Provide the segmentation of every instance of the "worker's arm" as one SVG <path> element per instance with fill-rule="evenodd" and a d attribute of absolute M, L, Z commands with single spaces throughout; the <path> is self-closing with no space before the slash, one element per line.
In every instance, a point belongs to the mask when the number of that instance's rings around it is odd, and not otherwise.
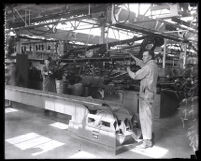
<path fill-rule="evenodd" d="M 136 72 L 132 72 L 130 69 L 130 67 L 127 67 L 127 71 L 130 77 L 136 80 L 140 80 L 144 78 L 148 75 L 149 71 L 150 70 L 146 67 L 141 68 L 141 69 Z"/>
<path fill-rule="evenodd" d="M 136 61 L 136 65 L 140 66 L 142 68 L 144 65 L 143 61 L 134 56 L 130 53 L 129 53 L 132 58 Z"/>

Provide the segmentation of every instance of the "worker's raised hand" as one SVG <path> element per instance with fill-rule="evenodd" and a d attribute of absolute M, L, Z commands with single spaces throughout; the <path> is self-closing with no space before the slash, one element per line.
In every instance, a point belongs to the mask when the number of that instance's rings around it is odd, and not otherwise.
<path fill-rule="evenodd" d="M 143 61 L 139 59 L 130 53 L 129 53 L 132 58 L 134 59 L 137 66 L 143 67 L 144 65 Z"/>
<path fill-rule="evenodd" d="M 127 72 L 130 72 L 131 71 L 130 67 L 127 67 Z"/>
<path fill-rule="evenodd" d="M 136 60 L 136 57 L 134 56 L 130 53 L 129 54 L 132 58 Z"/>

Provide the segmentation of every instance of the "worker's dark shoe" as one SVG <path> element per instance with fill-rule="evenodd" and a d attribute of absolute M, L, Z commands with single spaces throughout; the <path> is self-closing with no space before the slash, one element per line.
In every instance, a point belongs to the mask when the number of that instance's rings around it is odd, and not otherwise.
<path fill-rule="evenodd" d="M 144 140 L 143 140 L 142 144 L 141 144 L 137 146 L 135 147 L 139 149 L 144 149 L 149 148 L 153 146 L 152 141 L 148 139 Z"/>
<path fill-rule="evenodd" d="M 147 147 L 152 147 L 153 145 L 153 144 L 152 140 L 148 139 L 145 140 Z"/>

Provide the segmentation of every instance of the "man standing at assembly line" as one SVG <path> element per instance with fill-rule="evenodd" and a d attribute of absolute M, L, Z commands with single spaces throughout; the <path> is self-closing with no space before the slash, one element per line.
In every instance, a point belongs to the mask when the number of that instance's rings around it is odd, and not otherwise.
<path fill-rule="evenodd" d="M 15 86 L 16 84 L 16 66 L 15 62 L 11 62 L 8 67 L 7 70 L 9 71 L 5 72 L 6 84 Z"/>
<path fill-rule="evenodd" d="M 136 147 L 139 148 L 148 148 L 153 146 L 152 125 L 153 108 L 153 104 L 154 98 L 156 94 L 156 88 L 158 76 L 158 69 L 157 65 L 153 59 L 154 57 L 154 53 L 152 50 L 148 50 L 143 52 L 143 61 L 130 54 L 132 58 L 136 60 L 136 65 L 140 66 L 142 68 L 135 72 L 135 73 L 130 70 L 130 67 L 127 67 L 127 71 L 129 75 L 132 79 L 139 80 L 140 80 L 139 104 L 139 115 L 142 133 L 143 139 L 143 143 Z"/>
<path fill-rule="evenodd" d="M 56 91 L 56 84 L 55 80 L 52 76 L 53 74 L 51 70 L 51 65 L 52 61 L 51 57 L 48 57 L 48 59 L 44 60 L 44 64 L 45 64 L 42 68 L 41 75 L 42 73 L 43 81 L 43 91 L 57 92 Z"/>

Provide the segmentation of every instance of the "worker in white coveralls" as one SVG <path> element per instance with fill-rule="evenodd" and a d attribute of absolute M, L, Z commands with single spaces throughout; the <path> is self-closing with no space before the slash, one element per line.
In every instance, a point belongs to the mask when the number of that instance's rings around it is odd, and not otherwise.
<path fill-rule="evenodd" d="M 141 127 L 142 132 L 143 140 L 142 144 L 138 145 L 137 148 L 148 148 L 153 146 L 152 124 L 153 108 L 153 104 L 154 98 L 156 94 L 156 88 L 158 76 L 158 69 L 157 65 L 153 59 L 155 53 L 151 50 L 148 51 L 144 51 L 143 54 L 143 61 L 130 54 L 132 58 L 136 60 L 136 65 L 140 66 L 142 68 L 135 72 L 135 73 L 130 70 L 130 67 L 127 67 L 127 71 L 129 75 L 132 79 L 139 80 L 140 80 L 139 104 L 139 115 Z"/>

